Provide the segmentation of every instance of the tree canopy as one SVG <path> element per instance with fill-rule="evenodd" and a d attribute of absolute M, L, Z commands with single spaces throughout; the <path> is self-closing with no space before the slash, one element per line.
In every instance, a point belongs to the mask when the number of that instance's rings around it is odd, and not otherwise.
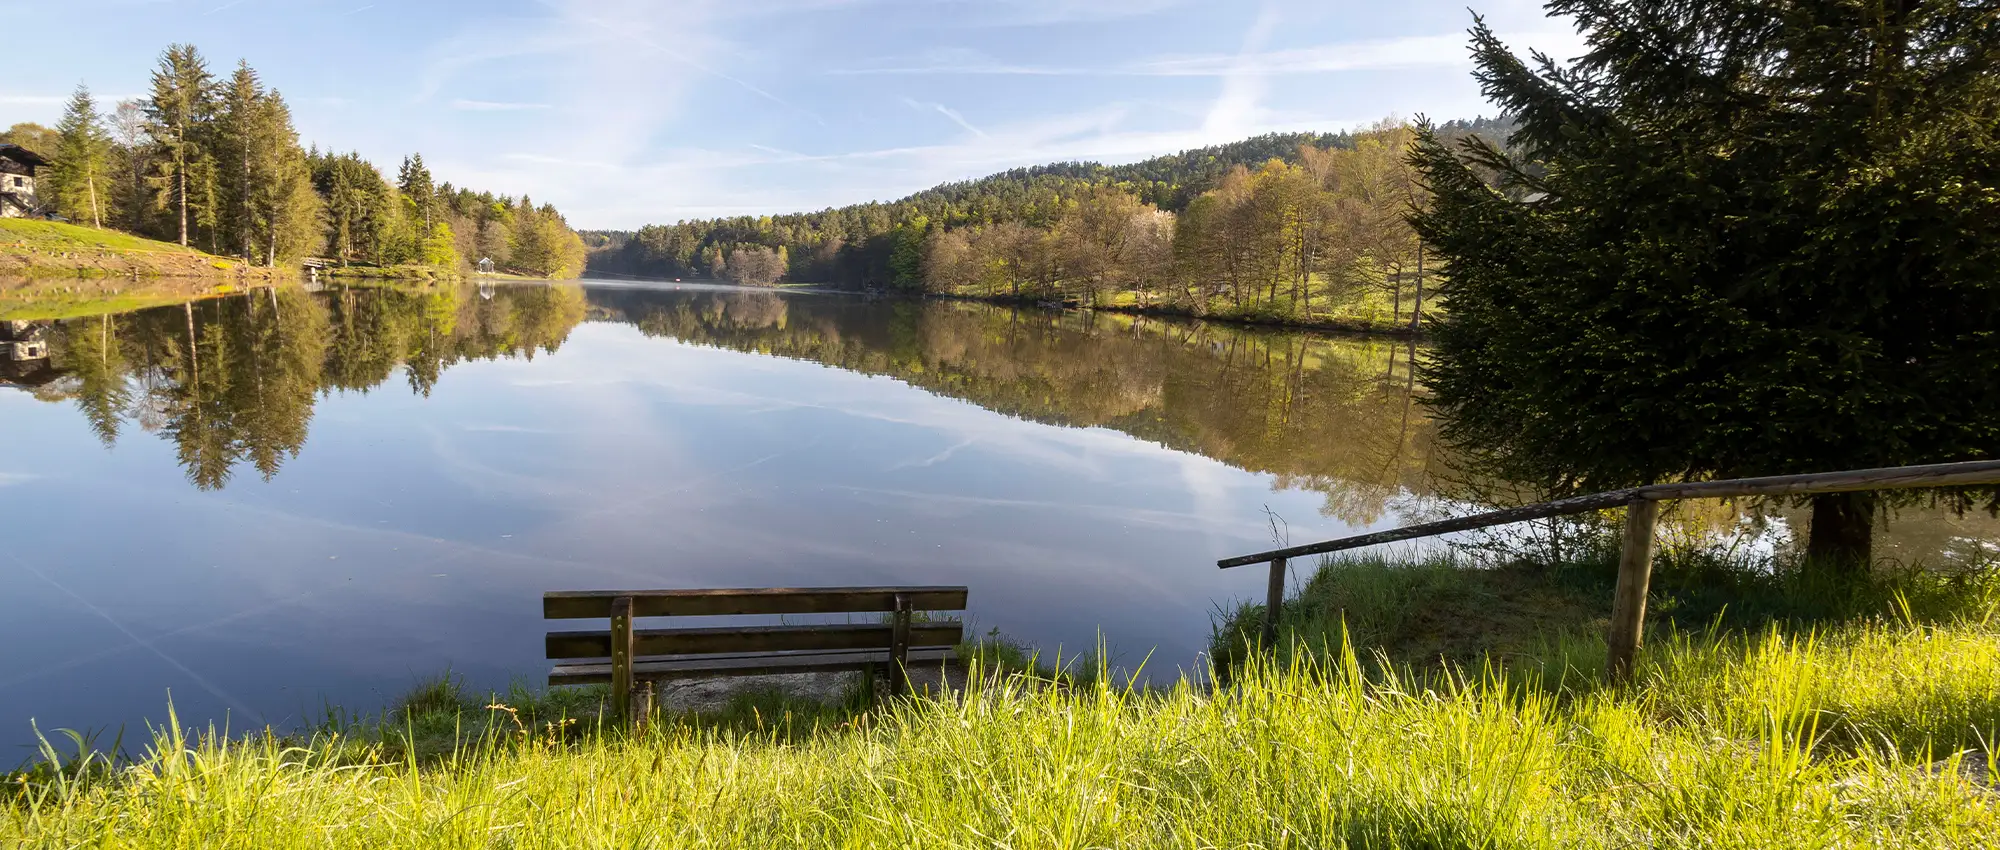
<path fill-rule="evenodd" d="M 1475 139 L 1455 147 L 1427 129 L 1414 160 L 1436 197 L 1414 223 L 1451 268 L 1427 380 L 1453 441 L 1499 474 L 1560 489 L 1602 489 L 1657 480 L 1806 472 L 1991 457 L 2000 452 L 2000 231 L 2000 46 L 1992 4 L 1929 0 L 1679 0 L 1671 2 L 1556 0 L 1549 10 L 1574 18 L 1590 49 L 1572 65 L 1514 55 L 1479 21 L 1472 30 L 1473 53 L 1486 94 L 1518 118 L 1517 155 Z M 1816 497 L 1808 553 L 1821 563 L 1865 561 L 1877 502 L 1868 496 Z"/>
<path fill-rule="evenodd" d="M 581 239 L 552 206 L 438 183 L 420 153 L 405 158 L 392 184 L 376 166 L 357 155 L 303 149 L 285 98 L 244 61 L 227 77 L 218 79 L 194 45 L 175 44 L 160 55 L 147 96 L 117 104 L 108 122 L 86 88 L 80 86 L 57 130 L 19 123 L 0 136 L 51 159 L 42 194 L 50 207 L 73 221 L 116 228 L 269 265 L 310 255 L 384 266 L 415 263 L 460 270 L 484 256 L 507 270 L 543 277 L 574 278 L 583 271 L 585 250 Z"/>

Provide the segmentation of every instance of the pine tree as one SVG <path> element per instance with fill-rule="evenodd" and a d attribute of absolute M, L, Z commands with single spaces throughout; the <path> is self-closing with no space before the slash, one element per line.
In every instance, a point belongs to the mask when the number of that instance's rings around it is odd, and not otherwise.
<path fill-rule="evenodd" d="M 58 128 L 58 143 L 46 183 L 57 210 L 72 221 L 89 221 L 95 228 L 104 226 L 99 187 L 109 155 L 109 142 L 94 101 L 87 87 L 79 85 L 70 100 Z"/>
<path fill-rule="evenodd" d="M 197 50 L 192 45 L 178 44 L 170 46 L 161 56 L 152 80 L 152 93 L 145 106 L 148 123 L 147 129 L 158 154 L 158 173 L 149 181 L 155 192 L 158 209 L 178 211 L 178 244 L 188 246 L 193 194 L 202 188 L 197 173 L 207 152 L 202 130 L 213 113 L 213 80 Z"/>
<path fill-rule="evenodd" d="M 254 121 L 256 135 L 263 147 L 252 188 L 251 221 L 261 237 L 265 264 L 275 266 L 281 258 L 299 257 L 314 249 L 319 242 L 321 201 L 313 187 L 311 170 L 293 127 L 289 108 L 279 91 L 271 90 L 259 100 Z"/>
<path fill-rule="evenodd" d="M 226 234 L 224 241 L 248 262 L 257 255 L 258 229 L 254 220 L 253 195 L 271 156 L 273 143 L 263 116 L 264 89 L 256 73 L 246 62 L 239 62 L 236 71 L 222 87 L 214 123 L 215 152 L 224 172 L 219 217 Z"/>
<path fill-rule="evenodd" d="M 2000 201 L 2000 63 L 1990 5 L 1937 0 L 1811 0 L 1780 4 L 1733 0 L 1556 0 L 1550 11 L 1575 17 L 1590 49 L 1575 65 L 1520 60 L 1480 22 L 1473 29 L 1477 76 L 1489 97 L 1520 118 L 1516 157 L 1476 138 L 1454 151 L 1427 127 L 1414 160 L 1436 197 L 1415 224 L 1449 263 L 1435 357 L 1425 377 L 1453 440 L 1496 473 L 1561 489 L 1597 490 L 1658 480 L 1811 472 L 2000 456 Z M 1814 496 L 1808 560 L 1834 570 L 1867 563 L 1879 500 L 1859 493 Z"/>
<path fill-rule="evenodd" d="M 422 156 L 418 153 L 406 158 L 399 173 L 398 186 L 408 205 L 412 221 L 421 223 L 420 233 L 428 234 L 431 230 L 437 199 L 431 174 L 424 164 Z"/>

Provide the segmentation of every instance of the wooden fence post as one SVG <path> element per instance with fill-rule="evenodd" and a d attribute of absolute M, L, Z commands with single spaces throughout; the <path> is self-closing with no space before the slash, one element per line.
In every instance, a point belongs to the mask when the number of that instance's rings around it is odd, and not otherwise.
<path fill-rule="evenodd" d="M 1283 602 L 1287 569 L 1287 559 L 1278 558 L 1271 561 L 1267 592 L 1267 608 L 1263 632 L 1263 645 L 1275 653 L 1277 644 L 1278 620 Z"/>
<path fill-rule="evenodd" d="M 629 723 L 632 718 L 631 706 L 633 686 L 633 601 L 631 597 L 619 597 L 613 600 L 611 614 L 611 628 L 612 708 L 615 716 L 620 723 Z"/>
<path fill-rule="evenodd" d="M 1608 676 L 1614 682 L 1622 682 L 1630 677 L 1641 642 L 1655 546 L 1655 526 L 1659 511 L 1659 502 L 1641 498 L 1628 502 L 1622 541 L 1621 554 L 1608 641 Z"/>

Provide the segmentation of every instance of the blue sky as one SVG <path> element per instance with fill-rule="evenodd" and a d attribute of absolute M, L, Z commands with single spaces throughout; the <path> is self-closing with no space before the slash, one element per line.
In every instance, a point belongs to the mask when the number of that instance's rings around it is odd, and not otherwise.
<path fill-rule="evenodd" d="M 245 58 L 289 98 L 304 142 L 361 153 L 391 171 L 405 153 L 420 150 L 442 180 L 556 203 L 578 227 L 623 228 L 690 217 L 786 212 L 898 197 L 925 187 L 1023 165 L 1075 159 L 1121 162 L 1276 130 L 1352 128 L 1391 116 L 1467 117 L 1492 112 L 1469 77 L 1464 34 L 1471 4 L 1512 44 L 1572 55 L 1579 41 L 1569 26 L 1523 0 L 722 0 L 71 0 L 59 12 L 88 26 L 43 26 L 11 44 L 0 96 L 0 122 L 55 121 L 67 92 L 80 81 L 107 99 L 141 94 L 158 51 L 173 41 L 196 43 L 220 74 Z M 48 4 L 0 0 L 12 19 L 49 13 Z"/>

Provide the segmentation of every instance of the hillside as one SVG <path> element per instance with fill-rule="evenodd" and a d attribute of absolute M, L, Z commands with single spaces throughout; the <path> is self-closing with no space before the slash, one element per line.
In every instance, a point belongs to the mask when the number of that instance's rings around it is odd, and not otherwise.
<path fill-rule="evenodd" d="M 1101 187 L 1115 188 L 1148 205 L 1171 213 L 1182 213 L 1194 199 L 1217 187 L 1232 168 L 1255 168 L 1273 160 L 1299 165 L 1301 147 L 1349 150 L 1366 131 L 1330 133 L 1274 133 L 1225 144 L 1187 150 L 1124 165 L 1066 162 L 1015 169 L 976 179 L 944 184 L 890 202 L 873 201 L 811 212 L 684 221 L 669 225 L 650 225 L 637 231 L 580 231 L 591 249 L 587 272 L 622 277 L 681 278 L 721 277 L 745 283 L 769 283 L 732 274 L 724 261 L 744 249 L 770 249 L 782 274 L 792 280 L 858 286 L 887 277 L 891 265 L 915 260 L 894 258 L 898 230 L 924 231 L 1008 223 L 1047 229 L 1082 194 Z M 1511 120 L 1481 118 L 1448 122 L 1438 127 L 1445 136 L 1481 134 L 1501 141 L 1511 132 Z"/>
<path fill-rule="evenodd" d="M 265 280 L 295 277 L 290 268 L 259 268 L 171 243 L 152 240 L 117 231 L 42 220 L 0 219 L 0 276 L 167 277 L 241 277 Z"/>

